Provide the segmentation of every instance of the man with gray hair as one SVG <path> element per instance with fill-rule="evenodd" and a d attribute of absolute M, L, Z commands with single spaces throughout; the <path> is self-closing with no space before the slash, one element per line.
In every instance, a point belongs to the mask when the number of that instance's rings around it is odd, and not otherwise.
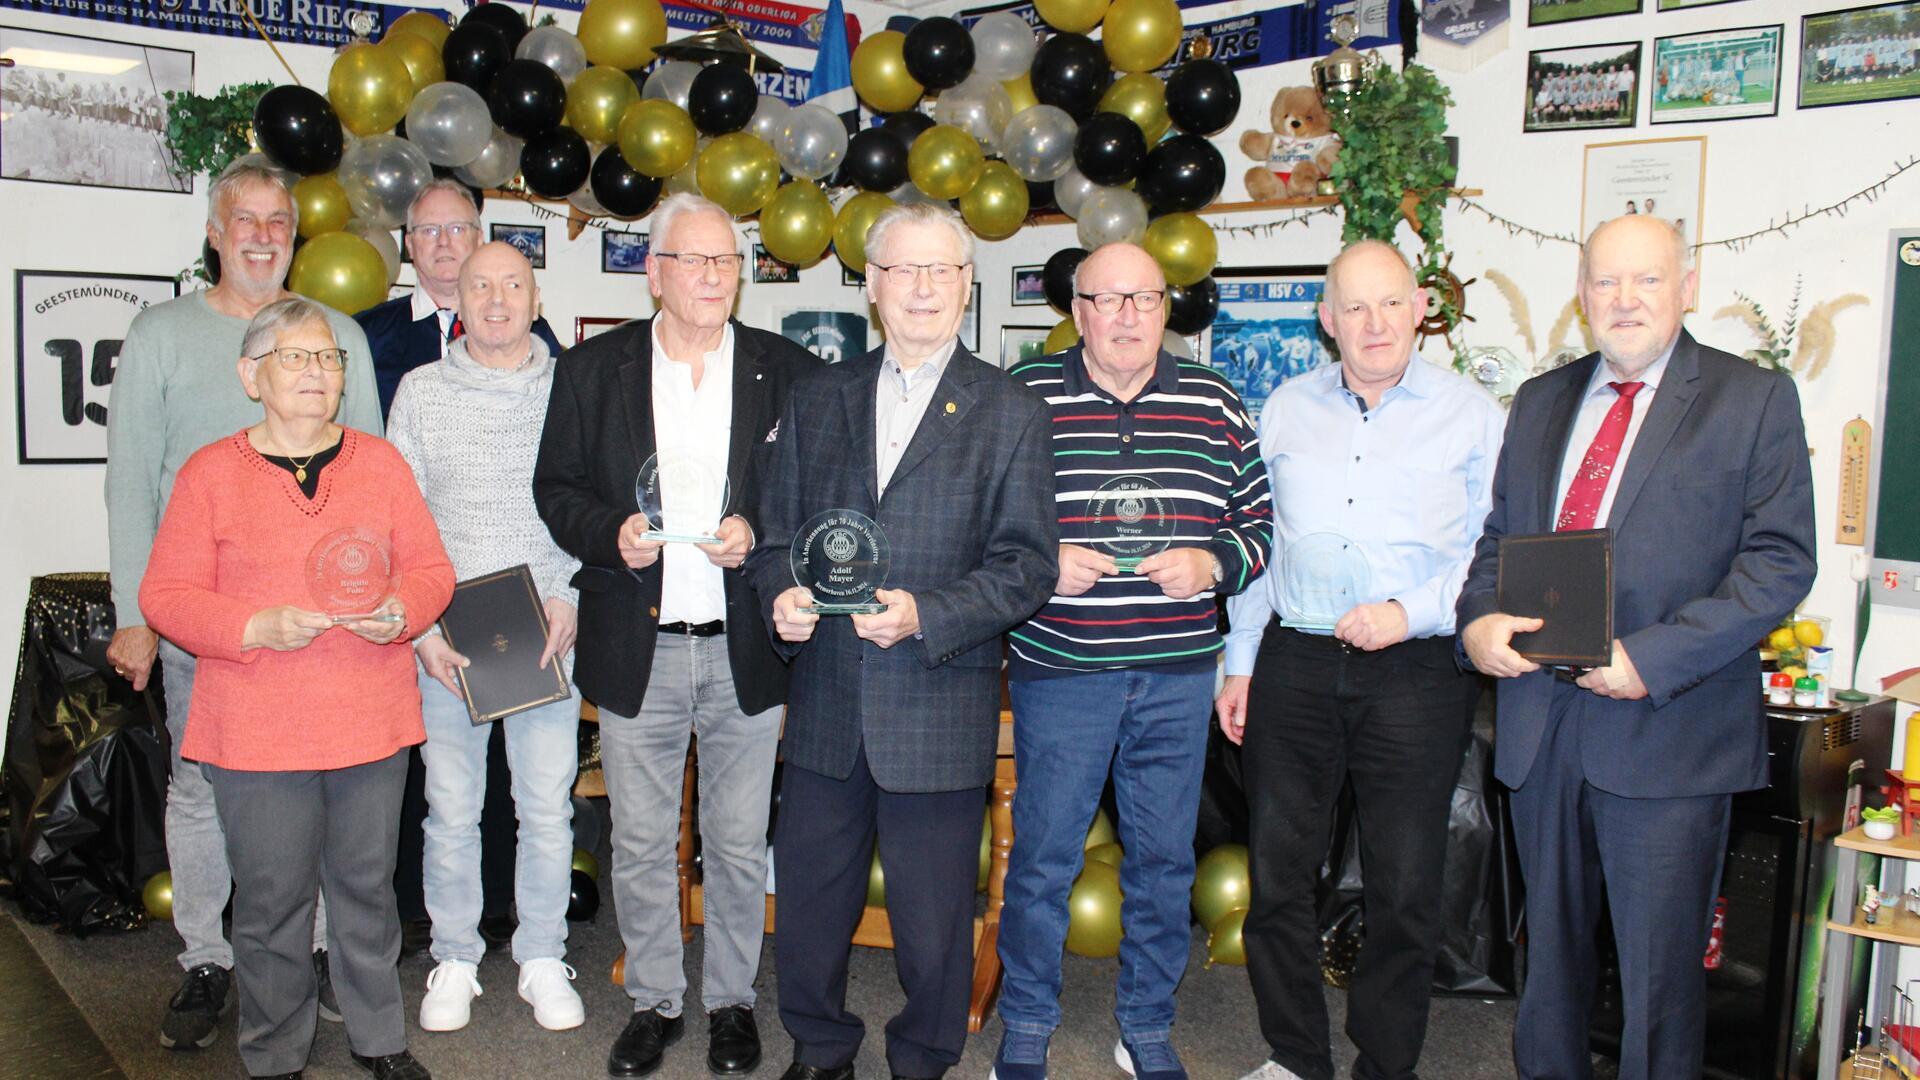
<path fill-rule="evenodd" d="M 233 374 L 249 322 L 264 307 L 294 295 L 284 287 L 297 225 L 296 207 L 281 176 L 260 165 L 236 161 L 210 187 L 206 237 L 219 256 L 221 275 L 216 285 L 146 309 L 135 317 L 122 348 L 111 391 L 108 428 L 109 456 L 105 480 L 112 586 L 118 624 L 107 653 L 117 672 L 143 690 L 158 659 L 173 750 L 165 829 L 174 893 L 173 924 L 186 946 L 177 959 L 187 972 L 162 1023 L 160 1042 L 171 1050 L 210 1046 L 230 990 L 233 953 L 220 924 L 232 888 L 224 835 L 215 811 L 213 792 L 196 763 L 183 763 L 179 753 L 189 718 L 195 659 L 144 625 L 137 598 L 156 532 L 180 467 L 199 448 L 259 421 L 259 405 L 248 398 Z M 328 308 L 327 317 L 336 343 L 346 354 L 345 387 L 337 422 L 376 435 L 383 426 L 364 334 L 351 319 Z M 321 1015 L 338 1021 L 325 968 L 324 906 L 314 925 L 315 966 L 321 976 Z"/>
<path fill-rule="evenodd" d="M 721 1075 L 750 1072 L 761 1060 L 754 991 L 765 921 L 766 833 L 787 676 L 740 567 L 760 530 L 757 507 L 764 454 L 793 383 L 818 365 L 814 356 L 786 339 L 731 319 L 743 258 L 730 214 L 705 198 L 671 195 L 654 211 L 646 280 L 658 306 L 654 318 L 626 323 L 570 349 L 558 363 L 532 484 L 536 506 L 558 546 L 583 564 L 572 583 L 579 595 L 576 685 L 599 708 L 602 760 L 613 819 L 612 894 L 625 949 L 624 982 L 635 1011 L 608 1054 L 608 1075 L 633 1078 L 654 1072 L 685 1028 L 681 1002 L 687 988 L 678 916 L 677 839 L 689 738 L 697 738 L 705 900 L 702 1002 L 709 1019 L 708 1069 Z M 670 520 L 674 532 L 713 537 L 707 544 L 656 540 Z M 639 505 L 642 488 L 658 494 L 654 517 Z"/>

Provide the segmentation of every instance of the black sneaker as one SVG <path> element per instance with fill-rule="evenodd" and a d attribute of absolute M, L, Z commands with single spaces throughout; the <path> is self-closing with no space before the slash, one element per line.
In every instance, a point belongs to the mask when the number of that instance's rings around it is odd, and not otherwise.
<path fill-rule="evenodd" d="M 337 1023 L 342 1022 L 343 1018 L 339 1010 L 333 985 L 331 981 L 327 951 L 323 949 L 313 951 L 312 957 L 317 983 L 318 1005 L 318 1014 L 324 1020 Z"/>
<path fill-rule="evenodd" d="M 377 1080 L 431 1080 L 430 1073 L 405 1050 L 394 1054 L 369 1057 L 351 1053 L 352 1062 Z"/>
<path fill-rule="evenodd" d="M 219 1020 L 226 1008 L 233 980 L 228 970 L 211 963 L 199 965 L 187 972 L 179 988 L 170 1000 L 160 1033 L 160 1043 L 164 1048 L 180 1050 L 203 1049 L 215 1042 Z"/>

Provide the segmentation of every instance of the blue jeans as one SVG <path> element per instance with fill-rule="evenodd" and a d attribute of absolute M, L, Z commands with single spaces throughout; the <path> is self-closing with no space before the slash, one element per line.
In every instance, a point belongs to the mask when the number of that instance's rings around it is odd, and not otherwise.
<path fill-rule="evenodd" d="M 998 944 L 1004 972 L 999 1010 L 1008 1029 L 1048 1035 L 1060 1022 L 1061 958 L 1068 927 L 1068 896 L 1083 863 L 1085 839 L 1111 766 L 1118 804 L 1124 929 L 1114 1013 L 1125 1038 L 1136 1043 L 1166 1039 L 1173 1020 L 1175 995 L 1189 955 L 1189 904 L 1195 864 L 1193 843 L 1214 682 L 1213 672 L 1170 674 L 1143 668 L 1011 682 L 1016 764 L 1021 781 L 1013 805 L 1013 837 Z"/>
<path fill-rule="evenodd" d="M 423 672 L 419 677 L 426 741 L 420 750 L 425 764 L 428 811 L 425 827 L 423 878 L 426 905 L 432 921 L 431 956 L 437 961 L 456 960 L 479 964 L 486 949 L 477 927 L 482 914 L 480 817 L 485 798 L 490 724 L 474 725 L 462 700 Z M 494 722 L 504 724 L 512 793 L 519 829 L 513 888 L 519 924 L 511 942 L 515 962 L 564 957 L 573 847 L 571 791 L 577 775 L 580 699 L 573 697 Z"/>

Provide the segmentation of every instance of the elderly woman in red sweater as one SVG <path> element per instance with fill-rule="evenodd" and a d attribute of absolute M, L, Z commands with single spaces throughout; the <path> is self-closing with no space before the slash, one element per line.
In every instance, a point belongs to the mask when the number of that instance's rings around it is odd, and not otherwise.
<path fill-rule="evenodd" d="M 316 1023 L 317 990 L 310 940 L 317 885 L 328 902 L 331 975 L 356 1064 L 380 1080 L 424 1080 L 429 1074 L 406 1052 L 405 1017 L 396 967 L 400 932 L 391 886 L 407 750 L 425 737 L 410 641 L 437 619 L 450 599 L 455 574 L 406 461 L 382 439 L 335 424 L 347 363 L 368 363 L 338 348 L 319 305 L 296 297 L 261 309 L 248 329 L 237 371 L 248 394 L 263 404 L 263 421 L 196 452 L 178 474 L 138 597 L 149 624 L 200 661 L 181 755 L 200 764 L 212 785 L 235 883 L 233 940 L 240 995 L 239 1049 L 251 1076 L 297 1076 L 305 1066 Z"/>

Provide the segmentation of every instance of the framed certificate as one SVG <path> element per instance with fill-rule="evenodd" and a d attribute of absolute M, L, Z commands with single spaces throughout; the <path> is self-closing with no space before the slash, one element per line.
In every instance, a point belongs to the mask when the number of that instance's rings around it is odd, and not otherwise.
<path fill-rule="evenodd" d="M 469 659 L 469 666 L 456 672 L 473 723 L 482 724 L 571 697 L 557 658 L 543 670 L 538 664 L 545 647 L 547 621 L 528 566 L 523 564 L 456 584 L 451 601 L 439 624 L 449 646 Z"/>

